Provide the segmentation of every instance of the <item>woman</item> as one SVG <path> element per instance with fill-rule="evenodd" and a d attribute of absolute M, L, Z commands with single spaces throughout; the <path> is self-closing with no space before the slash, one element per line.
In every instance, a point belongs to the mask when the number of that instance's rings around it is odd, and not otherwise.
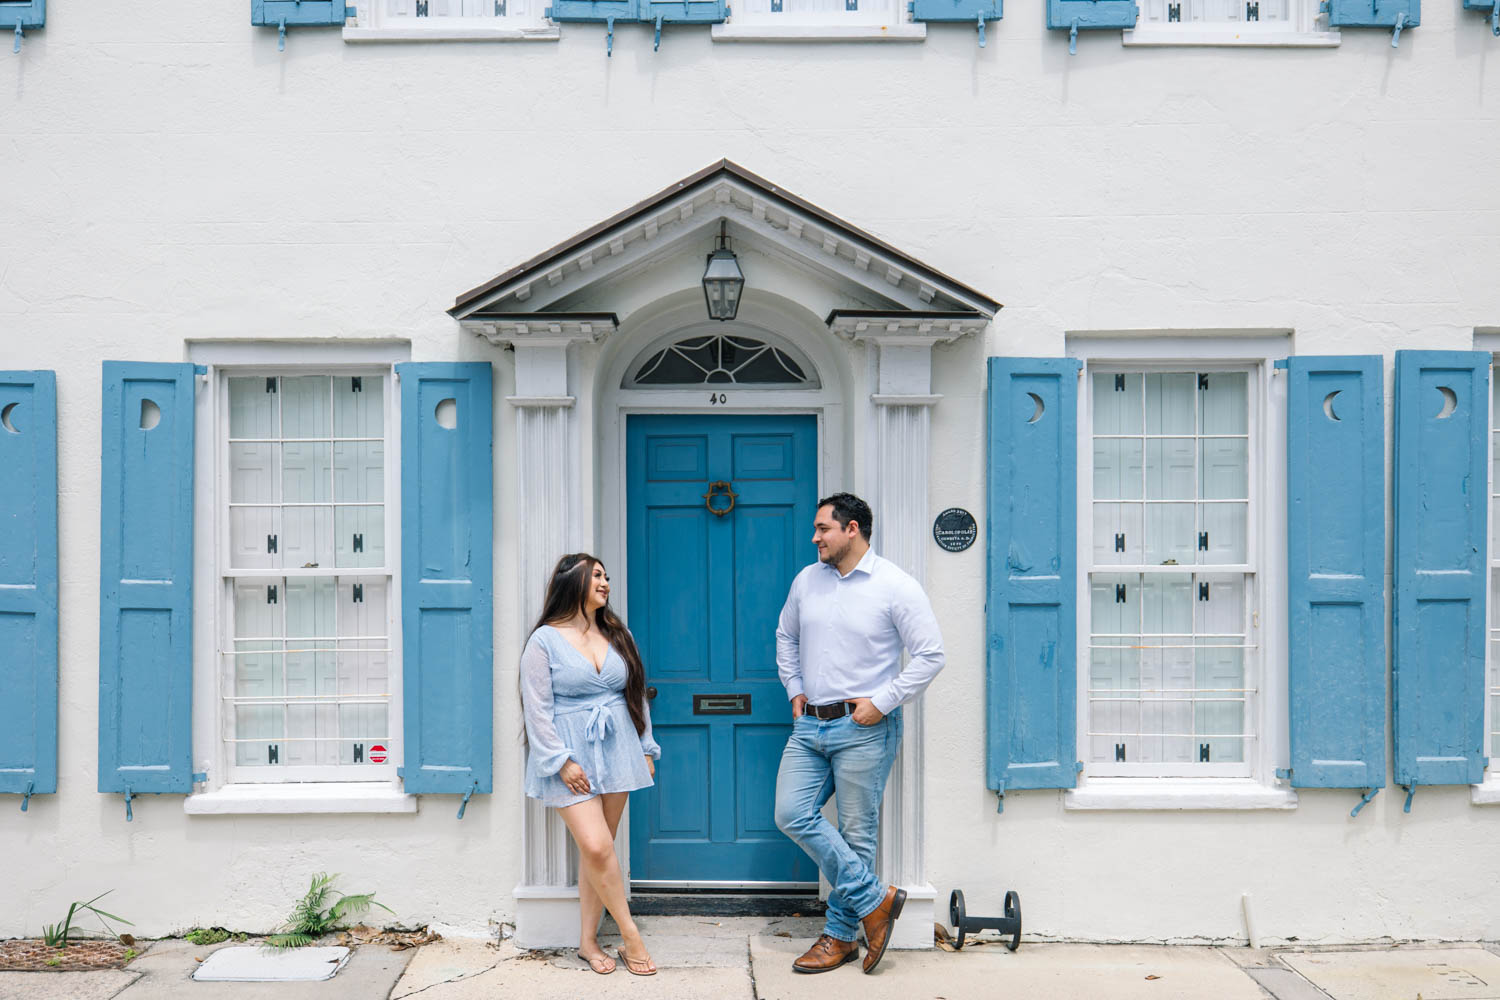
<path fill-rule="evenodd" d="M 544 609 L 521 657 L 521 689 L 528 746 L 526 794 L 558 810 L 578 846 L 582 871 L 579 883 L 581 925 L 579 956 L 599 975 L 613 972 L 617 964 L 598 946 L 597 929 L 605 907 L 615 919 L 624 943 L 618 954 L 631 974 L 646 976 L 657 973 L 627 904 L 613 841 L 630 791 L 651 786 L 660 749 L 653 739 L 646 700 L 644 667 L 630 632 L 608 606 L 609 581 L 601 562 L 587 553 L 565 555 L 556 566 L 547 588 Z"/>

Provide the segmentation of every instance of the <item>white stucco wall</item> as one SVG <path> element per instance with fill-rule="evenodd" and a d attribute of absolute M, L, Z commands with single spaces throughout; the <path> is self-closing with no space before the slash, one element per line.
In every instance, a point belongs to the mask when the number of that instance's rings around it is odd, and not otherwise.
<path fill-rule="evenodd" d="M 294 31 L 279 54 L 274 32 L 250 28 L 246 4 L 54 2 L 17 57 L 0 49 L 0 367 L 58 370 L 62 619 L 59 794 L 0 806 L 0 935 L 34 934 L 75 899 L 113 888 L 113 907 L 149 935 L 205 923 L 263 930 L 281 919 L 313 870 L 344 872 L 349 889 L 373 890 L 407 922 L 435 921 L 473 932 L 510 917 L 521 864 L 514 651 L 519 640 L 513 436 L 497 401 L 495 794 L 474 798 L 460 823 L 450 796 L 426 800 L 416 816 L 186 817 L 179 796 L 143 797 L 126 825 L 121 797 L 96 793 L 100 360 L 184 360 L 190 338 L 405 338 L 415 360 L 494 360 L 497 400 L 511 391 L 511 356 L 461 332 L 445 312 L 455 295 L 720 157 L 728 157 L 1007 304 L 988 334 L 935 352 L 931 507 L 983 510 L 983 356 L 1062 354 L 1066 331 L 1251 327 L 1292 331 L 1298 353 L 1384 353 L 1405 347 L 1469 348 L 1475 327 L 1500 327 L 1500 43 L 1456 0 L 1432 0 L 1395 50 L 1386 32 L 1348 30 L 1333 50 L 1123 49 L 1112 32 L 1084 38 L 1069 58 L 1065 33 L 1045 32 L 1041 0 L 1011 3 L 980 51 L 968 26 L 936 27 L 920 45 L 714 45 L 705 29 L 669 28 L 656 54 L 647 28 L 620 25 L 608 60 L 600 26 L 568 25 L 555 43 L 352 46 L 335 30 Z M 1243 936 L 1240 894 L 1249 890 L 1264 938 L 1493 937 L 1500 926 L 1500 808 L 1471 807 L 1469 789 L 1422 789 L 1409 815 L 1391 788 L 1351 821 L 1352 792 L 1303 792 L 1293 813 L 1065 813 L 1059 792 L 1012 794 L 1001 817 L 983 783 L 983 542 L 961 555 L 931 554 L 929 582 L 951 662 L 928 696 L 927 870 L 940 895 L 961 886 L 974 913 L 996 913 L 1005 888 L 1020 890 L 1029 933 L 1091 939 L 1231 939 Z M 646 308 L 651 296 L 636 288 L 610 309 Z M 854 373 L 865 373 L 862 348 L 836 345 Z"/>

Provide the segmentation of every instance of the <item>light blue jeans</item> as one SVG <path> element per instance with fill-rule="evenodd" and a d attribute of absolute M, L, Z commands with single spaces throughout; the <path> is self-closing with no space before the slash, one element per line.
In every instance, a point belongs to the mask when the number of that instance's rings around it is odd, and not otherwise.
<path fill-rule="evenodd" d="M 824 933 L 843 942 L 855 941 L 859 920 L 880 906 L 887 888 L 874 872 L 881 801 L 888 774 L 899 748 L 902 731 L 900 708 L 872 727 L 857 726 L 851 716 L 825 722 L 807 715 L 798 718 L 783 753 L 776 785 L 775 819 L 778 827 L 815 861 L 830 885 Z M 832 796 L 836 801 L 839 828 L 835 829 L 820 812 Z"/>

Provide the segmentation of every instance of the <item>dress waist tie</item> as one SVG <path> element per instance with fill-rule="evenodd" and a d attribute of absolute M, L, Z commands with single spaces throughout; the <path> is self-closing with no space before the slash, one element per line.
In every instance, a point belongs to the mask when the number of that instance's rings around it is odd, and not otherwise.
<path fill-rule="evenodd" d="M 590 777 L 592 783 L 596 785 L 602 780 L 603 764 L 603 743 L 614 726 L 614 717 L 610 705 L 602 704 L 595 706 L 590 710 L 584 732 L 585 738 L 592 746 L 595 769 Z"/>

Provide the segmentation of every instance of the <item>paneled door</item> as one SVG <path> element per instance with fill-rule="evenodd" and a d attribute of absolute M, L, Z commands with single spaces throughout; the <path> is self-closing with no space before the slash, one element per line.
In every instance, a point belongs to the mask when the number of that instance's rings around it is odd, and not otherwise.
<path fill-rule="evenodd" d="M 632 415 L 627 421 L 628 585 L 629 621 L 645 662 L 655 735 L 663 750 L 654 788 L 631 795 L 631 878 L 638 883 L 817 883 L 817 867 L 774 826 L 774 787 L 781 754 L 791 728 L 790 706 L 777 676 L 774 630 L 791 581 L 800 568 L 817 557 L 810 540 L 816 499 L 816 424 L 813 416 Z"/>

